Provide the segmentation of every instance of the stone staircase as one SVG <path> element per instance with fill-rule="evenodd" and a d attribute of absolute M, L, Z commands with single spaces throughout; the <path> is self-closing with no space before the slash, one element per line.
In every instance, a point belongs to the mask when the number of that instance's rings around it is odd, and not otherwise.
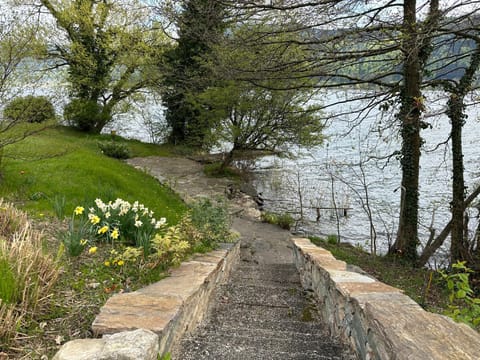
<path fill-rule="evenodd" d="M 298 274 L 294 264 L 283 257 L 283 261 L 277 262 L 281 257 L 270 258 L 262 254 L 273 246 L 278 251 L 290 251 L 282 240 L 265 245 L 264 239 L 254 236 L 243 240 L 240 263 L 232 271 L 229 281 L 218 289 L 208 315 L 206 319 L 194 333 L 182 339 L 181 344 L 172 355 L 172 359 L 184 360 L 195 359 L 223 359 L 228 360 L 265 359 L 356 359 L 346 345 L 330 337 L 324 325 L 317 319 L 316 310 L 301 286 Z"/>

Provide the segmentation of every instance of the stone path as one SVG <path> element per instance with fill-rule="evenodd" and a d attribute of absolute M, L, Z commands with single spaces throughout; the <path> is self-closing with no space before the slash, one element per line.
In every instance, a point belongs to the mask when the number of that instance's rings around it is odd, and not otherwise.
<path fill-rule="evenodd" d="M 239 214 L 234 219 L 233 228 L 241 234 L 241 259 L 228 282 L 219 288 L 207 318 L 191 336 L 183 339 L 179 348 L 172 355 L 172 359 L 184 360 L 193 359 L 223 359 L 227 360 L 262 359 L 356 359 L 346 346 L 330 337 L 322 323 L 317 319 L 316 310 L 301 287 L 299 276 L 293 263 L 293 253 L 289 241 L 290 233 L 275 226 L 261 223 L 251 218 L 243 217 Z M 211 196 L 222 195 L 228 182 L 224 179 L 209 179 L 204 176 L 200 165 L 190 160 L 169 158 L 129 159 L 131 165 L 143 168 L 161 180 L 166 181 L 185 199 L 204 195 Z"/>

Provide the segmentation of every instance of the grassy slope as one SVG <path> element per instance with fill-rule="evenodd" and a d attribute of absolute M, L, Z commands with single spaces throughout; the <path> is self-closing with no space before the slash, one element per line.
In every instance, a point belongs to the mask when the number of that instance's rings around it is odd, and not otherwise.
<path fill-rule="evenodd" d="M 153 210 L 157 217 L 166 217 L 169 223 L 176 223 L 186 206 L 168 188 L 161 185 L 155 179 L 141 171 L 135 169 L 121 161 L 103 155 L 97 145 L 98 141 L 110 139 L 108 135 L 88 135 L 65 127 L 57 127 L 28 138 L 23 141 L 5 148 L 1 171 L 3 176 L 0 185 L 0 196 L 15 203 L 29 212 L 32 217 L 39 217 L 46 215 L 54 215 L 54 199 L 65 198 L 65 213 L 70 214 L 75 206 L 80 205 L 90 206 L 95 198 L 99 197 L 106 201 L 119 197 L 132 202 L 137 200 Z M 168 148 L 154 145 L 120 139 L 115 141 L 127 142 L 134 156 L 146 156 L 153 155 L 168 156 Z"/>

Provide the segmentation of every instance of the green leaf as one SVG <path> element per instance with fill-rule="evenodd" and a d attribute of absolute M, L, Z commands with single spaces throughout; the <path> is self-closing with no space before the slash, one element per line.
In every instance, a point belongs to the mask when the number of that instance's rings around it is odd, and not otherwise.
<path fill-rule="evenodd" d="M 466 297 L 466 291 L 462 289 L 461 289 L 457 291 L 456 296 L 458 299 L 462 299 Z"/>

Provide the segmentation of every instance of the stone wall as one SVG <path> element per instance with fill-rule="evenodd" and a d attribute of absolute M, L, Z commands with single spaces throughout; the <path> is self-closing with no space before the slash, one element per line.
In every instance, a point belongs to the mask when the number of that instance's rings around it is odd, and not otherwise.
<path fill-rule="evenodd" d="M 459 324 L 444 316 L 427 312 L 410 298 L 397 289 L 382 283 L 373 278 L 354 270 L 344 262 L 335 259 L 330 252 L 314 245 L 307 239 L 298 238 L 293 239 L 295 260 L 304 288 L 313 291 L 318 303 L 318 307 L 332 334 L 343 338 L 348 342 L 361 359 L 427 359 L 464 360 L 480 358 L 480 335 L 465 324 Z"/>
<path fill-rule="evenodd" d="M 235 244 L 224 244 L 222 248 L 203 255 L 196 255 L 190 260 L 171 270 L 170 276 L 156 283 L 131 293 L 117 294 L 108 299 L 107 303 L 102 307 L 92 326 L 95 335 L 103 335 L 103 339 L 90 339 L 76 340 L 65 344 L 55 356 L 55 360 L 83 359 L 88 360 L 100 359 L 104 360 L 115 359 L 157 359 L 157 354 L 163 355 L 172 351 L 184 334 L 193 331 L 206 314 L 211 297 L 216 286 L 227 279 L 232 268 L 239 257 L 239 241 Z M 144 338 L 148 337 L 148 343 L 136 340 L 132 342 L 132 334 Z M 147 347 L 151 350 L 147 351 L 154 357 L 138 356 Z M 117 346 L 118 352 L 110 351 Z M 82 354 L 88 354 L 84 358 Z"/>

